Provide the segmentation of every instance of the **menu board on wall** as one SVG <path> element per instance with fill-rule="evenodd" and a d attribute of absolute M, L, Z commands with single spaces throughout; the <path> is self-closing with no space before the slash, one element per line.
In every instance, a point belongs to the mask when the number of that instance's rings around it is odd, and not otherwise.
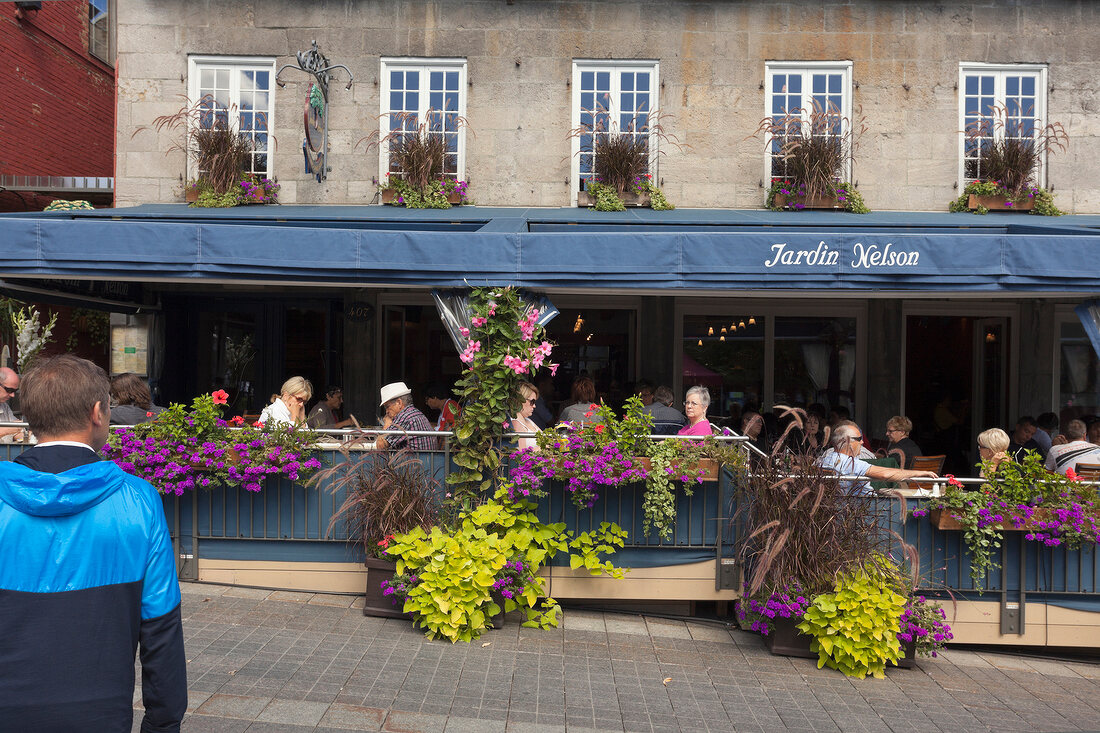
<path fill-rule="evenodd" d="M 128 372 L 147 377 L 148 347 L 148 324 L 146 318 L 139 316 L 126 318 L 126 323 L 112 323 L 111 328 L 110 355 L 110 370 L 112 375 Z"/>

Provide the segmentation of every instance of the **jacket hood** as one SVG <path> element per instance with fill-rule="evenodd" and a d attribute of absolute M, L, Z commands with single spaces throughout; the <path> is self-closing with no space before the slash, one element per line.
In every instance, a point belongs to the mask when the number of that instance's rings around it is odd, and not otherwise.
<path fill-rule="evenodd" d="M 0 463 L 0 501 L 9 505 L 23 514 L 41 517 L 59 517 L 77 514 L 100 503 L 123 486 L 126 475 L 114 462 L 102 461 L 77 467 L 58 474 L 36 471 L 16 463 L 5 461 Z"/>

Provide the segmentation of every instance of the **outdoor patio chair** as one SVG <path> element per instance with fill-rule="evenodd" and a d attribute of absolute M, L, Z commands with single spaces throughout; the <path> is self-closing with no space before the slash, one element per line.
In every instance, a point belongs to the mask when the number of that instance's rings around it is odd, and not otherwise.
<path fill-rule="evenodd" d="M 1080 479 L 1090 481 L 1100 481 L 1100 464 L 1086 463 L 1077 463 L 1074 470 Z"/>
<path fill-rule="evenodd" d="M 933 471 L 938 474 L 941 472 L 946 457 L 944 453 L 940 455 L 918 456 L 913 456 L 911 470 L 928 470 Z"/>

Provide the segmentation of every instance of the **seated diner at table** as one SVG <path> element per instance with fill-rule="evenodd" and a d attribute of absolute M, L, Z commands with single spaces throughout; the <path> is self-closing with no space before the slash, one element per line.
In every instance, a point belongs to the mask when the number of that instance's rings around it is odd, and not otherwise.
<path fill-rule="evenodd" d="M 678 431 L 677 435 L 714 435 L 713 427 L 707 419 L 707 410 L 711 400 L 709 390 L 703 386 L 697 385 L 688 389 L 684 403 L 688 423 Z"/>
<path fill-rule="evenodd" d="M 404 382 L 395 382 L 383 386 L 380 391 L 380 401 L 384 410 L 382 425 L 384 430 L 395 430 L 435 432 L 426 416 L 413 404 L 411 390 Z M 430 435 L 412 435 L 393 434 L 377 436 L 376 450 L 395 450 L 406 448 L 415 451 L 434 450 L 438 449 L 438 439 Z"/>
<path fill-rule="evenodd" d="M 841 421 L 834 428 L 831 435 L 832 451 L 828 451 L 816 460 L 817 465 L 843 476 L 855 476 L 860 478 L 844 479 L 839 482 L 840 487 L 853 495 L 875 495 L 869 480 L 890 481 L 900 481 L 918 478 L 937 478 L 937 474 L 932 471 L 909 470 L 871 465 L 859 457 L 864 441 L 863 433 L 857 424 L 851 421 Z"/>
<path fill-rule="evenodd" d="M 515 414 L 512 421 L 511 430 L 516 433 L 537 433 L 541 428 L 531 419 L 539 396 L 538 390 L 531 382 L 521 381 L 517 387 Z M 519 448 L 537 448 L 536 438 L 532 437 L 518 437 L 517 442 Z"/>
<path fill-rule="evenodd" d="M 258 420 L 266 426 L 283 425 L 296 425 L 306 422 L 305 404 L 311 398 L 313 388 L 310 381 L 300 376 L 293 376 L 285 381 L 280 390 L 280 395 L 264 408 Z"/>

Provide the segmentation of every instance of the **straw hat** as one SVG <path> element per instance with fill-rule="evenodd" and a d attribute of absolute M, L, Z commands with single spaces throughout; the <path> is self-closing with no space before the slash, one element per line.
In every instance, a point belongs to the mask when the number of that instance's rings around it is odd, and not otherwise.
<path fill-rule="evenodd" d="M 393 382 L 382 387 L 380 392 L 381 404 L 384 405 L 394 399 L 411 394 L 411 391 L 404 382 Z"/>

